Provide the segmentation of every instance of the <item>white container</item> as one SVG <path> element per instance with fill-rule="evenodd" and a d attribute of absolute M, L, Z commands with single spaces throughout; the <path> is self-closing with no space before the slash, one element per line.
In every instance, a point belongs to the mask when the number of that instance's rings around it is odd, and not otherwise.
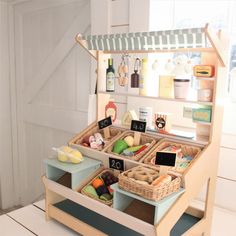
<path fill-rule="evenodd" d="M 176 99 L 186 99 L 188 96 L 190 85 L 190 80 L 188 79 L 174 79 L 174 95 Z"/>
<path fill-rule="evenodd" d="M 236 67 L 234 67 L 230 72 L 230 96 L 233 102 L 236 102 Z"/>
<path fill-rule="evenodd" d="M 198 101 L 207 102 L 213 101 L 212 100 L 212 92 L 214 92 L 210 89 L 198 89 L 197 92 L 197 97 Z"/>
<path fill-rule="evenodd" d="M 153 113 L 152 107 L 140 107 L 139 110 L 139 120 L 142 121 L 143 121 L 147 122 L 147 127 L 152 127 Z"/>

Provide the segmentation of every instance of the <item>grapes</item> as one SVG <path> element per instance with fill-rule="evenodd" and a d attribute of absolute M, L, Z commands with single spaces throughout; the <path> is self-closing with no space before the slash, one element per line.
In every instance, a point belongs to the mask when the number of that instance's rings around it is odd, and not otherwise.
<path fill-rule="evenodd" d="M 101 175 L 101 176 L 105 184 L 108 186 L 114 183 L 118 182 L 118 178 L 114 176 L 111 172 L 107 171 L 105 172 Z"/>

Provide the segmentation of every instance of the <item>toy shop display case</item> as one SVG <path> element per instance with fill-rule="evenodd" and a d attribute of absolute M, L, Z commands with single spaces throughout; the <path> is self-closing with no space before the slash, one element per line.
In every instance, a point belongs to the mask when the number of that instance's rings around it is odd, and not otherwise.
<path fill-rule="evenodd" d="M 117 95 L 128 96 L 154 100 L 158 103 L 159 100 L 166 100 L 172 102 L 180 102 L 211 106 L 211 122 L 204 122 L 198 121 L 196 125 L 195 138 L 191 139 L 172 135 L 149 132 L 144 133 L 155 142 L 140 158 L 134 159 L 112 153 L 110 146 L 117 140 L 125 135 L 125 132 L 133 132 L 126 128 L 118 126 L 110 126 L 114 133 L 105 148 L 98 150 L 82 145 L 83 135 L 99 131 L 96 123 L 92 124 L 70 141 L 69 145 L 76 148 L 85 156 L 100 163 L 94 163 L 94 170 L 81 177 L 75 188 L 65 186 L 46 176 L 43 177 L 46 195 L 46 219 L 54 218 L 82 235 L 146 235 L 150 236 L 185 235 L 210 235 L 216 183 L 223 112 L 223 89 L 227 71 L 226 66 L 227 62 L 228 40 L 221 31 L 214 33 L 207 25 L 202 28 L 135 33 L 106 35 L 76 36 L 76 40 L 97 62 L 97 122 L 105 118 L 104 108 L 112 96 Z M 105 91 L 105 69 L 107 62 L 107 58 L 115 54 L 130 54 L 165 53 L 167 52 L 201 52 L 201 64 L 214 66 L 215 70 L 214 79 L 209 79 L 212 83 L 213 94 L 212 101 L 204 101 L 146 96 L 142 96 L 126 93 L 119 94 Z M 81 193 L 81 190 L 99 174 L 103 168 L 110 168 L 109 159 L 113 158 L 124 161 L 124 169 L 128 170 L 139 165 L 154 167 L 153 159 L 156 151 L 168 147 L 168 145 L 176 145 L 182 148 L 182 152 L 193 155 L 191 161 L 183 170 L 173 168 L 169 171 L 181 178 L 181 185 L 179 189 L 161 200 L 153 201 L 118 187 L 118 184 L 110 185 L 114 192 L 113 204 L 104 204 Z M 191 201 L 197 197 L 206 183 L 207 187 L 204 211 L 190 206 Z M 201 136 L 206 129 L 208 135 Z"/>

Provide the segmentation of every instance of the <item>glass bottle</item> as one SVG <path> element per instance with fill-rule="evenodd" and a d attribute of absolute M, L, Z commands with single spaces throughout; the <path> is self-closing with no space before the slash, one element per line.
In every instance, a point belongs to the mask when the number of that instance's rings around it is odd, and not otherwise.
<path fill-rule="evenodd" d="M 113 67 L 113 60 L 114 59 L 110 58 L 108 60 L 108 68 L 106 70 L 106 91 L 109 92 L 114 92 L 115 90 L 115 71 Z"/>

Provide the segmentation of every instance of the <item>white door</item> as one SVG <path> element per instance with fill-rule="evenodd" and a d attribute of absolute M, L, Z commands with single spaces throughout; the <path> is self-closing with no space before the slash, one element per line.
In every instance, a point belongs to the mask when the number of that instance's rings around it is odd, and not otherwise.
<path fill-rule="evenodd" d="M 15 72 L 14 77 L 16 92 L 16 124 L 15 133 L 17 137 L 16 153 L 18 153 L 18 159 L 14 159 L 15 178 L 18 196 L 20 199 L 21 204 L 27 204 L 38 199 L 41 195 L 43 191 L 43 186 L 40 177 L 44 172 L 43 161 L 51 152 L 51 147 L 63 145 L 77 132 L 86 127 L 88 119 L 88 97 L 90 85 L 90 58 L 88 54 L 75 43 L 75 37 L 78 32 L 85 34 L 90 32 L 90 1 L 86 0 L 48 0 L 46 1 L 36 0 L 20 2 L 14 5 L 11 13 L 13 18 L 11 36 L 13 41 L 15 57 Z"/>

